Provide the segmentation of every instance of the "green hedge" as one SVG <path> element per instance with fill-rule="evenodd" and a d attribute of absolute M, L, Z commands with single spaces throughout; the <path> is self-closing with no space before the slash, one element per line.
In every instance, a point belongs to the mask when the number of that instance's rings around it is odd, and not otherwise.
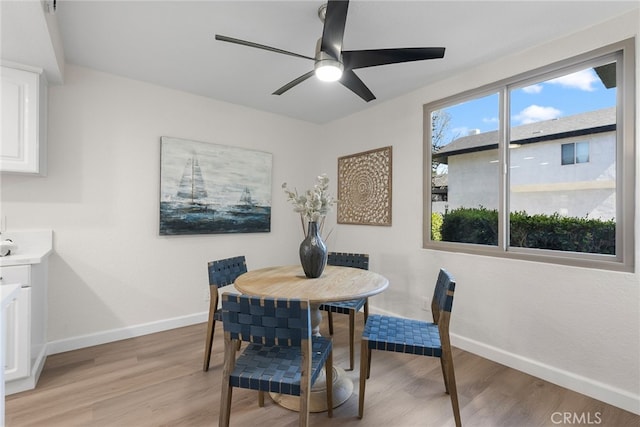
<path fill-rule="evenodd" d="M 616 226 L 614 220 L 603 221 L 596 219 L 569 217 L 563 217 L 556 213 L 549 215 L 542 214 L 530 215 L 523 211 L 518 211 L 510 214 L 510 246 L 578 252 L 605 254 L 615 254 L 615 234 Z M 442 216 L 441 240 L 446 241 L 492 245 L 496 246 L 498 242 L 498 211 L 481 208 L 458 208 Z M 432 236 L 436 235 L 433 228 L 432 220 Z"/>
<path fill-rule="evenodd" d="M 442 240 L 447 241 L 466 243 L 473 243 L 487 245 L 498 245 L 498 212 L 481 207 L 476 209 L 461 208 L 452 210 L 443 216 L 443 222 L 441 230 Z"/>
<path fill-rule="evenodd" d="M 441 230 L 443 222 L 443 215 L 439 213 L 433 212 L 431 216 L 431 239 L 435 241 L 441 241 L 442 239 Z"/>

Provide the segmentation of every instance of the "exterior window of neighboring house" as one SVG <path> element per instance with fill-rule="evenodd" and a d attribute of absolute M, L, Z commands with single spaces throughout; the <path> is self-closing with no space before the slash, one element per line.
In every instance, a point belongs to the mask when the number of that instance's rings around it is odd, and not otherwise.
<path fill-rule="evenodd" d="M 425 105 L 425 168 L 424 172 L 425 192 L 424 247 L 438 249 L 626 271 L 633 271 L 635 187 L 635 97 L 621 94 L 635 94 L 634 40 L 628 40 L 571 59 Z"/>
<path fill-rule="evenodd" d="M 589 162 L 589 142 L 579 142 L 577 143 L 570 143 L 561 145 L 561 165 L 567 165 L 579 163 L 585 163 Z"/>

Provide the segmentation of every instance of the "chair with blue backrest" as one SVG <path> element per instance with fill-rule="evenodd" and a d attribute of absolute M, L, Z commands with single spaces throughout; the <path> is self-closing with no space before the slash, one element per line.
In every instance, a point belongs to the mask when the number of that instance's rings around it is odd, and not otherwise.
<path fill-rule="evenodd" d="M 223 288 L 237 292 L 233 286 L 235 279 L 240 275 L 247 272 L 246 261 L 244 256 L 237 256 L 235 257 L 212 261 L 208 263 L 208 270 L 210 297 L 210 302 L 207 333 L 205 340 L 205 350 L 203 368 L 204 371 L 208 371 L 211 355 L 216 320 L 222 321 L 222 317 L 220 311 L 220 305 L 219 290 Z"/>
<path fill-rule="evenodd" d="M 329 418 L 332 416 L 332 393 L 333 375 L 331 338 L 312 336 L 309 304 L 307 300 L 260 297 L 223 293 L 222 300 L 222 309 L 225 344 L 225 359 L 223 373 L 219 426 L 229 426 L 233 387 L 247 388 L 259 391 L 260 407 L 264 403 L 263 392 L 272 392 L 300 396 L 299 426 L 307 426 L 309 417 L 309 402 L 311 387 L 323 369 L 326 368 L 326 393 Z M 250 342 L 236 359 L 236 355 L 241 341 Z"/>
<path fill-rule="evenodd" d="M 371 355 L 372 350 L 382 350 L 406 353 L 440 358 L 446 392 L 450 395 L 456 426 L 461 426 L 459 408 L 449 333 L 449 325 L 455 287 L 455 280 L 446 270 L 440 269 L 431 305 L 434 323 L 396 317 L 380 315 L 373 315 L 369 316 L 362 336 L 361 349 L 359 408 L 359 417 L 363 418 L 365 386 L 370 373 Z"/>
<path fill-rule="evenodd" d="M 349 314 L 349 319 L 350 360 L 350 370 L 354 369 L 354 351 L 355 329 L 355 315 L 360 309 L 364 307 L 364 322 L 366 322 L 368 315 L 368 298 L 364 298 L 354 300 L 326 303 L 320 305 L 320 310 L 324 310 L 328 312 L 329 335 L 333 335 L 333 313 Z M 369 254 L 344 253 L 338 252 L 328 252 L 327 265 L 341 266 L 357 268 L 368 270 L 369 262 Z"/>

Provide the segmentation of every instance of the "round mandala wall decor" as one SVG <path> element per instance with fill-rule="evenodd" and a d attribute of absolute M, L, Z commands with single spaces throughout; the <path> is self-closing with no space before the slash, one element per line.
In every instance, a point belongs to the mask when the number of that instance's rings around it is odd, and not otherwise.
<path fill-rule="evenodd" d="M 338 195 L 337 222 L 343 224 L 378 225 L 391 226 L 392 190 L 392 146 L 381 148 L 338 158 Z"/>

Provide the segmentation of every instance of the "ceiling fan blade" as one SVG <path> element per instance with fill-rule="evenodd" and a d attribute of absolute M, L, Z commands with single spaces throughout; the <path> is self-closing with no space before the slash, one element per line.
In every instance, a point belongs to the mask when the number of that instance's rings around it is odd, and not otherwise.
<path fill-rule="evenodd" d="M 427 47 L 425 48 L 401 48 L 381 49 L 350 51 L 343 51 L 342 56 L 345 69 L 355 69 L 389 64 L 444 58 L 445 48 L 441 47 Z"/>
<path fill-rule="evenodd" d="M 321 46 L 321 51 L 327 53 L 335 59 L 339 61 L 341 53 L 349 1 L 339 0 L 329 0 L 327 4 Z"/>
<path fill-rule="evenodd" d="M 302 58 L 311 60 L 315 60 L 314 58 L 280 49 L 256 43 L 217 34 L 215 36 L 216 40 L 228 42 L 246 46 L 265 50 L 273 52 L 287 55 Z"/>
<path fill-rule="evenodd" d="M 312 70 L 301 76 L 286 84 L 271 94 L 275 95 L 280 95 L 309 78 L 314 75 L 315 72 L 316 71 Z"/>
<path fill-rule="evenodd" d="M 364 100 L 364 101 L 369 102 L 377 98 L 373 94 L 368 88 L 353 71 L 349 69 L 350 70 L 344 70 L 343 74 L 340 80 L 339 80 L 341 84 L 356 94 Z"/>

